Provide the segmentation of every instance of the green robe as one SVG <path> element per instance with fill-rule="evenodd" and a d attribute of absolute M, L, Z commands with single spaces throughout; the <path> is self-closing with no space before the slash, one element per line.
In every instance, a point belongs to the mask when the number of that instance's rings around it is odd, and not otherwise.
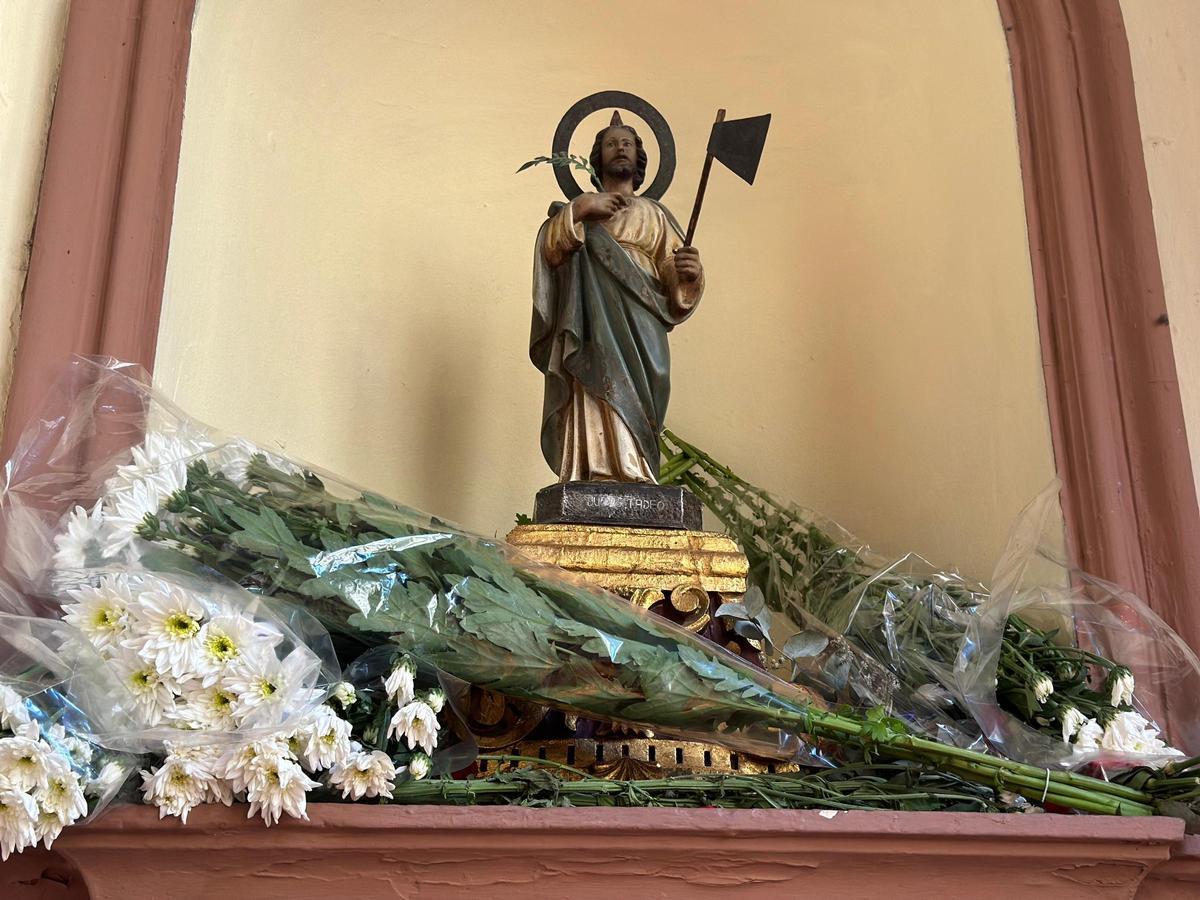
<path fill-rule="evenodd" d="M 639 266 L 601 223 L 584 223 L 585 241 L 562 265 L 551 268 L 541 253 L 550 219 L 541 228 L 536 245 L 530 358 L 546 378 L 540 443 L 545 459 L 556 473 L 563 457 L 564 423 L 572 398 L 572 380 L 577 381 L 586 392 L 610 405 L 625 423 L 652 472 L 657 473 L 660 459 L 658 439 L 664 423 L 670 392 L 670 360 L 667 333 L 691 313 L 674 307 L 662 283 Z M 682 237 L 678 222 L 658 203 L 669 224 Z M 562 209 L 562 202 L 550 206 L 551 218 Z"/>

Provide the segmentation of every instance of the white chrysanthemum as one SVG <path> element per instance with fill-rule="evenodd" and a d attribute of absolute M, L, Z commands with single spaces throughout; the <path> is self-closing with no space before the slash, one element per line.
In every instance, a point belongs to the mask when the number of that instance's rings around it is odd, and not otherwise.
<path fill-rule="evenodd" d="M 197 774 L 195 766 L 185 762 L 166 763 L 155 769 L 141 772 L 143 802 L 157 807 L 161 818 L 172 816 L 178 817 L 185 823 L 191 809 L 205 802 L 208 792 L 207 779 Z"/>
<path fill-rule="evenodd" d="M 226 747 L 218 745 L 180 745 L 168 741 L 166 745 L 169 755 L 166 761 L 185 761 L 201 767 L 211 775 L 208 785 L 208 792 L 204 803 L 221 803 L 227 806 L 232 805 L 234 792 L 230 783 L 220 774 L 224 763 Z"/>
<path fill-rule="evenodd" d="M 182 683 L 196 677 L 201 666 L 202 631 L 205 615 L 205 608 L 194 593 L 177 585 L 154 579 L 138 594 L 130 608 L 130 636 L 122 641 L 122 646 L 135 651 L 161 674 Z"/>
<path fill-rule="evenodd" d="M 247 818 L 259 813 L 268 826 L 277 823 L 283 812 L 294 818 L 307 819 L 306 806 L 306 793 L 320 784 L 307 776 L 299 764 L 284 757 L 276 757 L 272 759 L 261 758 L 252 764 L 253 776 L 247 783 L 247 799 L 251 805 Z"/>
<path fill-rule="evenodd" d="M 139 485 L 146 486 L 164 500 L 172 493 L 186 487 L 186 469 L 188 462 L 212 449 L 214 445 L 199 433 L 189 428 L 168 431 L 150 431 L 142 443 L 132 449 L 132 463 L 118 467 L 114 475 L 104 484 L 110 499 L 132 491 Z"/>
<path fill-rule="evenodd" d="M 1122 712 L 1117 714 L 1105 729 L 1100 741 L 1100 747 L 1107 750 L 1156 756 L 1173 756 L 1182 755 L 1181 751 L 1171 747 L 1161 740 L 1159 733 L 1150 722 L 1136 712 Z"/>
<path fill-rule="evenodd" d="M 445 692 L 439 688 L 435 688 L 428 691 L 423 698 L 426 703 L 432 708 L 435 713 L 440 713 L 444 707 L 446 700 Z"/>
<path fill-rule="evenodd" d="M 95 777 L 87 782 L 84 787 L 85 795 L 97 798 L 102 798 L 115 791 L 123 784 L 129 773 L 125 767 L 115 762 L 110 761 L 104 764 Z"/>
<path fill-rule="evenodd" d="M 1052 680 L 1049 676 L 1043 675 L 1039 675 L 1035 680 L 1032 686 L 1036 698 L 1039 703 L 1045 703 L 1054 692 L 1054 685 Z"/>
<path fill-rule="evenodd" d="M 54 538 L 55 551 L 53 559 L 54 568 L 61 570 L 82 569 L 98 560 L 102 553 L 105 539 L 105 526 L 102 508 L 102 501 L 97 501 L 90 512 L 82 506 L 75 506 L 65 519 L 65 529 Z"/>
<path fill-rule="evenodd" d="M 31 716 L 22 696 L 9 686 L 4 684 L 0 684 L 0 727 L 15 732 L 22 726 L 30 724 Z"/>
<path fill-rule="evenodd" d="M 1122 667 L 1115 668 L 1109 680 L 1111 705 L 1115 707 L 1127 706 L 1131 704 L 1135 688 L 1134 676 L 1129 670 Z"/>
<path fill-rule="evenodd" d="M 49 779 L 46 787 L 36 789 L 33 795 L 41 811 L 57 816 L 64 826 L 70 825 L 87 813 L 87 804 L 79 778 L 72 770 L 57 773 Z"/>
<path fill-rule="evenodd" d="M 409 776 L 415 780 L 421 780 L 428 776 L 432 765 L 432 760 L 427 754 L 418 752 L 411 757 L 406 768 Z"/>
<path fill-rule="evenodd" d="M 35 828 L 35 843 L 40 840 L 46 849 L 51 849 L 54 842 L 66 826 L 58 815 L 39 809 L 38 818 Z"/>
<path fill-rule="evenodd" d="M 122 684 L 129 690 L 135 700 L 135 710 L 145 724 L 152 727 L 162 724 L 174 710 L 178 687 L 170 677 L 162 673 L 151 663 L 132 652 L 126 650 L 113 657 L 112 666 Z"/>
<path fill-rule="evenodd" d="M 304 474 L 301 469 L 282 457 L 267 452 L 245 440 L 239 438 L 222 445 L 213 457 L 217 469 L 238 486 L 243 488 L 248 480 L 248 469 L 255 455 L 261 455 L 266 463 L 276 469 L 290 475 L 299 475 Z"/>
<path fill-rule="evenodd" d="M 1059 714 L 1062 727 L 1063 742 L 1070 742 L 1072 737 L 1089 721 L 1079 710 L 1072 706 L 1066 706 L 1060 710 Z"/>
<path fill-rule="evenodd" d="M 35 844 L 38 839 L 37 829 L 39 814 L 37 804 L 31 795 L 13 785 L 0 780 L 0 860 L 6 860 L 14 852 L 18 852 Z"/>
<path fill-rule="evenodd" d="M 436 713 L 428 704 L 420 700 L 414 700 L 399 709 L 391 720 L 388 732 L 388 739 L 404 738 L 411 749 L 415 749 L 419 746 L 428 754 L 432 754 L 437 744 L 439 727 Z"/>
<path fill-rule="evenodd" d="M 330 786 L 341 791 L 344 799 L 356 800 L 384 795 L 390 795 L 397 773 L 394 763 L 386 753 L 377 750 L 369 752 L 358 751 L 347 757 L 345 761 L 332 767 L 329 777 Z"/>
<path fill-rule="evenodd" d="M 226 749 L 216 767 L 217 774 L 228 782 L 235 793 L 246 792 L 251 781 L 258 776 L 263 766 L 269 766 L 278 760 L 289 758 L 290 751 L 287 740 L 278 734 L 267 738 L 235 745 Z"/>
<path fill-rule="evenodd" d="M 52 775 L 60 774 L 67 768 L 62 758 L 57 756 L 49 746 L 43 742 L 22 737 L 0 738 L 0 778 L 17 789 L 26 791 L 46 787 Z"/>
<path fill-rule="evenodd" d="M 167 495 L 161 495 L 148 481 L 138 481 L 119 493 L 109 497 L 105 506 L 105 521 L 110 527 L 105 534 L 103 552 L 106 557 L 114 558 L 123 554 L 148 516 L 157 515 L 162 507 Z"/>
<path fill-rule="evenodd" d="M 205 685 L 210 685 L 240 661 L 251 655 L 272 656 L 269 652 L 282 638 L 282 634 L 272 626 L 257 622 L 248 616 L 233 614 L 214 617 L 203 626 L 199 641 L 198 670 L 201 674 Z"/>
<path fill-rule="evenodd" d="M 409 657 L 405 656 L 397 660 L 392 670 L 384 681 L 385 691 L 389 700 L 401 706 L 410 702 L 414 696 L 414 687 L 415 665 Z"/>
<path fill-rule="evenodd" d="M 236 728 L 237 722 L 234 713 L 236 696 L 216 683 L 205 687 L 191 681 L 184 689 L 182 702 L 178 702 L 171 716 L 171 720 L 183 728 L 194 730 L 223 731 L 231 731 Z"/>
<path fill-rule="evenodd" d="M 338 683 L 333 689 L 331 695 L 334 700 L 345 710 L 354 705 L 357 700 L 357 694 L 355 688 L 351 683 L 342 681 Z"/>
<path fill-rule="evenodd" d="M 296 731 L 293 736 L 298 742 L 298 748 L 295 754 L 306 769 L 313 772 L 329 768 L 344 761 L 350 755 L 350 723 L 340 717 L 329 706 L 323 705 L 315 710 Z"/>
<path fill-rule="evenodd" d="M 315 703 L 322 693 L 310 686 L 319 672 L 320 664 L 316 656 L 305 648 L 297 648 L 283 660 L 260 654 L 241 659 L 220 682 L 223 687 L 236 696 L 235 714 L 243 724 L 261 727 L 282 723 L 288 715 L 301 713 L 305 706 Z"/>
<path fill-rule="evenodd" d="M 65 621 L 83 633 L 94 647 L 103 651 L 113 647 L 127 634 L 129 607 L 134 601 L 128 579 L 122 576 L 105 575 L 95 584 L 84 584 L 67 592 L 74 602 L 63 605 Z"/>
<path fill-rule="evenodd" d="M 70 763 L 77 768 L 83 768 L 90 764 L 94 755 L 95 749 L 90 742 L 69 734 L 61 724 L 52 724 L 45 733 L 45 740 L 61 755 L 65 756 Z"/>
<path fill-rule="evenodd" d="M 183 747 L 168 743 L 168 754 L 160 767 L 151 771 L 142 771 L 143 787 L 143 802 L 158 807 L 161 818 L 169 815 L 179 817 L 185 824 L 189 811 L 199 805 L 212 802 L 233 803 L 231 786 L 217 773 L 220 763 L 220 749 L 210 746 Z"/>
<path fill-rule="evenodd" d="M 1088 719 L 1080 727 L 1076 733 L 1074 743 L 1077 748 L 1093 750 L 1100 748 L 1100 740 L 1104 733 L 1103 727 L 1094 719 Z"/>

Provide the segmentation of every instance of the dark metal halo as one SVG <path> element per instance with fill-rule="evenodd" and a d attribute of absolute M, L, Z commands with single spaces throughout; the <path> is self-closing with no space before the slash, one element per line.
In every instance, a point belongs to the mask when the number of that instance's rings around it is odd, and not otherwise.
<path fill-rule="evenodd" d="M 664 117 L 650 103 L 635 95 L 623 91 L 609 90 L 595 93 L 576 102 L 565 114 L 555 131 L 552 149 L 555 153 L 569 153 L 570 141 L 579 124 L 590 114 L 604 108 L 622 109 L 638 115 L 650 126 L 658 144 L 659 162 L 655 178 L 651 185 L 641 192 L 641 196 L 660 200 L 672 182 L 676 165 L 676 153 L 673 135 Z M 583 193 L 569 167 L 554 167 L 556 180 L 569 201 Z"/>

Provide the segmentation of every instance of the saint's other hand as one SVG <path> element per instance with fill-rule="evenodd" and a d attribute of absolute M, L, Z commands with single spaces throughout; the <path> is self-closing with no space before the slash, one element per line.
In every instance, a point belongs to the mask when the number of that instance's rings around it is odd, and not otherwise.
<path fill-rule="evenodd" d="M 698 250 L 694 247 L 681 247 L 675 251 L 674 258 L 676 275 L 681 282 L 694 282 L 700 279 L 703 273 L 703 267 L 701 263 Z"/>
<path fill-rule="evenodd" d="M 583 194 L 572 202 L 576 219 L 586 221 L 603 221 L 610 218 L 628 205 L 629 199 L 623 195 L 611 192 Z"/>

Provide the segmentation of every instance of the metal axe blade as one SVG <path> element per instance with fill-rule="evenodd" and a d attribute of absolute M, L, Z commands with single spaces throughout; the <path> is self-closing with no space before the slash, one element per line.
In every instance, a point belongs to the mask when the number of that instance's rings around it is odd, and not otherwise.
<path fill-rule="evenodd" d="M 753 184 L 764 146 L 771 119 L 771 114 L 718 122 L 713 125 L 707 152 L 748 183 Z"/>

